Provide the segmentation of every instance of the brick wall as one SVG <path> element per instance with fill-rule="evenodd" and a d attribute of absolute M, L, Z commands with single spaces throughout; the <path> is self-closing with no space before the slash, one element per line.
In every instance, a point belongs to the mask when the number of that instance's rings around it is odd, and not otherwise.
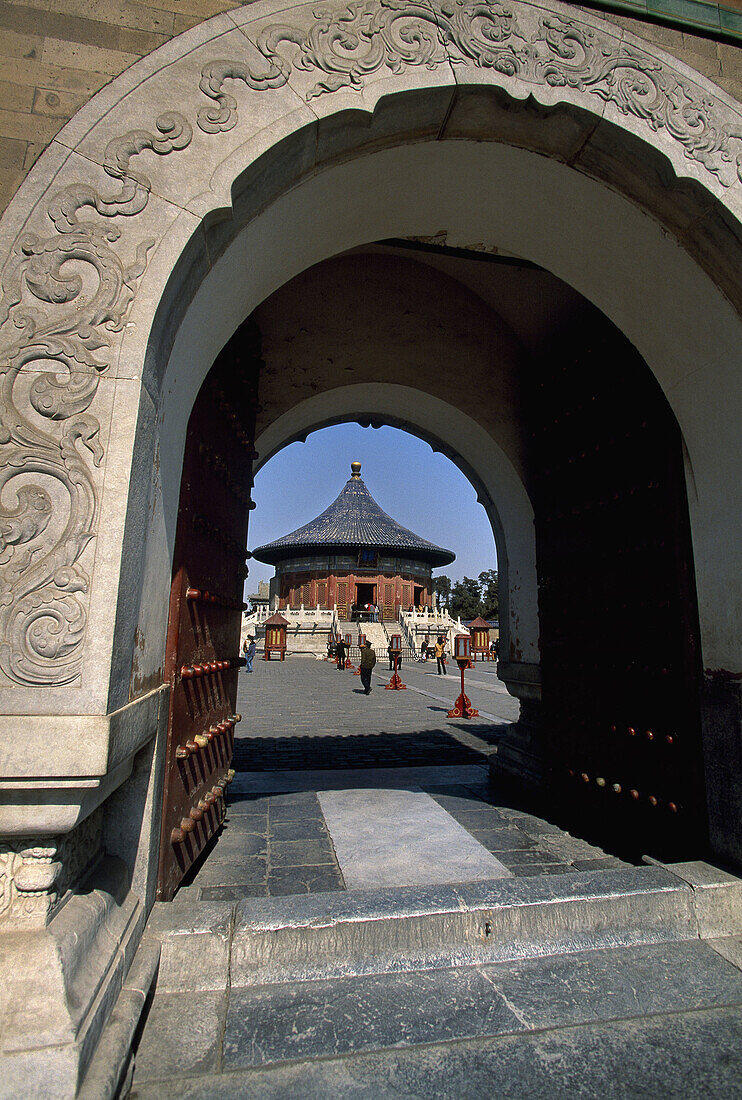
<path fill-rule="evenodd" d="M 92 95 L 131 64 L 181 32 L 218 13 L 241 6 L 239 0 L 51 0 L 0 0 L 0 212 L 4 209 L 31 166 L 62 126 Z M 718 83 L 737 98 L 742 99 L 742 48 L 631 18 L 603 13 L 604 17 L 660 45 Z"/>
<path fill-rule="evenodd" d="M 156 0 L 152 3 L 124 0 L 0 0 L 0 210 L 4 209 L 30 167 L 69 118 L 102 87 L 130 65 L 185 30 L 218 13 L 240 6 L 239 0 Z"/>
<path fill-rule="evenodd" d="M 742 46 L 718 41 L 674 28 L 639 20 L 631 16 L 624 16 L 591 7 L 592 13 L 600 16 L 606 20 L 624 28 L 666 51 L 709 78 L 735 98 L 742 101 Z"/>

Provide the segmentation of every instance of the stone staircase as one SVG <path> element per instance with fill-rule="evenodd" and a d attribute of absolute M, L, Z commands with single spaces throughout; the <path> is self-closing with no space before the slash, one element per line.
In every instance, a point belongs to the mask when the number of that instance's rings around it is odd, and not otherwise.
<path fill-rule="evenodd" d="M 362 631 L 370 642 L 378 657 L 386 654 L 387 647 L 389 643 L 387 633 L 382 623 L 367 623 L 362 625 Z"/>
<path fill-rule="evenodd" d="M 287 650 L 289 654 L 303 654 L 322 655 L 326 654 L 329 631 L 329 627 L 326 620 L 310 622 L 291 623 L 287 629 Z"/>
<path fill-rule="evenodd" d="M 695 863 L 422 887 L 403 887 L 213 903 L 156 905 L 143 948 L 161 950 L 157 992 L 136 1055 L 132 1098 L 147 1100 L 214 1095 L 368 1100 L 502 1096 L 739 1095 L 742 1055 L 738 1039 L 742 1005 L 742 882 L 703 864 Z"/>
<path fill-rule="evenodd" d="M 338 628 L 343 638 L 348 632 L 351 636 L 353 646 L 357 645 L 359 632 L 364 633 L 371 643 L 378 656 L 387 651 L 388 639 L 383 623 L 364 622 L 360 623 L 343 621 L 338 623 Z"/>

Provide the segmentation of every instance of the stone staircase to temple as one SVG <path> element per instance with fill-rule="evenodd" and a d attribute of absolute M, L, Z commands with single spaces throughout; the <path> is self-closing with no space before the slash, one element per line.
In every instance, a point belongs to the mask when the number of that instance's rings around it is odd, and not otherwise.
<path fill-rule="evenodd" d="M 385 655 L 389 643 L 386 629 L 383 623 L 364 622 L 359 624 L 354 622 L 339 622 L 338 627 L 343 639 L 348 632 L 351 636 L 353 646 L 357 645 L 359 632 L 364 633 L 374 649 L 378 657 Z"/>

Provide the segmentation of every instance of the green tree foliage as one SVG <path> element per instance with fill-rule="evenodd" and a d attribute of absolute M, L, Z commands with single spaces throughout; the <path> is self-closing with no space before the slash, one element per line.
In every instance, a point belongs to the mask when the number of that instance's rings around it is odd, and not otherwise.
<path fill-rule="evenodd" d="M 481 595 L 481 616 L 487 621 L 499 620 L 499 580 L 497 570 L 486 570 L 478 575 Z"/>
<path fill-rule="evenodd" d="M 450 579 L 444 576 L 434 579 L 434 586 L 439 595 L 439 602 L 447 607 L 452 615 L 466 621 L 481 617 L 489 621 L 497 621 L 499 617 L 499 580 L 497 570 L 486 570 L 479 574 L 477 579 L 466 577 L 452 585 Z"/>
<path fill-rule="evenodd" d="M 452 587 L 452 583 L 449 577 L 445 575 L 441 575 L 433 579 L 433 588 L 438 597 L 438 603 L 440 606 L 447 607 L 449 602 Z"/>
<path fill-rule="evenodd" d="M 479 581 L 465 576 L 462 581 L 456 582 L 453 586 L 449 603 L 449 609 L 452 616 L 461 618 L 463 620 L 470 620 L 476 618 L 481 612 L 481 595 Z"/>

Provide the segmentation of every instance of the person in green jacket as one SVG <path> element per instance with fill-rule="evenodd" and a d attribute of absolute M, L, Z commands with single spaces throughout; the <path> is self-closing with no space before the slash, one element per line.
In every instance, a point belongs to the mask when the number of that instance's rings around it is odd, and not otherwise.
<path fill-rule="evenodd" d="M 370 641 L 367 640 L 361 648 L 360 669 L 360 675 L 364 690 L 364 694 L 367 695 L 371 693 L 371 678 L 372 670 L 376 662 L 376 656 Z"/>

